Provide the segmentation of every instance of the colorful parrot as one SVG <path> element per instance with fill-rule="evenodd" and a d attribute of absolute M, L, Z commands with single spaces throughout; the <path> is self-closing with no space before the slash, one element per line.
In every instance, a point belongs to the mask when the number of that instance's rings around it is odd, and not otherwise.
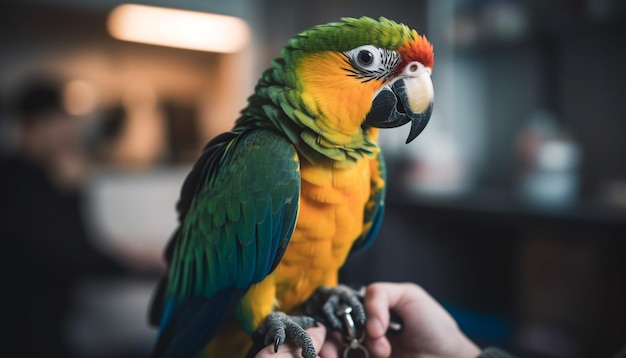
<path fill-rule="evenodd" d="M 177 207 L 180 223 L 165 251 L 168 271 L 156 290 L 151 310 L 151 320 L 160 330 L 154 353 L 156 357 L 190 357 L 203 353 L 209 357 L 243 357 L 251 346 L 253 333 L 264 332 L 266 342 L 275 342 L 276 347 L 288 338 L 302 347 L 304 358 L 315 357 L 315 352 L 302 332 L 316 322 L 302 313 L 302 304 L 320 287 L 337 287 L 338 272 L 350 254 L 366 248 L 376 236 L 382 219 L 385 193 L 385 166 L 377 141 L 378 128 L 390 128 L 412 122 L 407 143 L 417 137 L 429 120 L 433 106 L 433 89 L 430 76 L 434 61 L 432 46 L 425 37 L 405 26 L 384 18 L 377 20 L 362 16 L 316 26 L 293 37 L 263 74 L 234 128 L 209 142 L 184 182 Z"/>

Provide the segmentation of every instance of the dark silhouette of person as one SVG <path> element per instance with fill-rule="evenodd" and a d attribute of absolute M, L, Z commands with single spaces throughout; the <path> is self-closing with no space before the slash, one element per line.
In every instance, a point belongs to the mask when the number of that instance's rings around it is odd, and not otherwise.
<path fill-rule="evenodd" d="M 4 328 L 2 355 L 16 357 L 72 357 L 73 353 L 66 342 L 66 320 L 72 308 L 72 296 L 76 283 L 87 277 L 120 275 L 130 273 L 126 266 L 100 252 L 93 246 L 82 216 L 82 195 L 80 181 L 82 169 L 79 120 L 66 113 L 63 108 L 59 88 L 54 84 L 44 81 L 30 85 L 18 98 L 15 107 L 18 120 L 19 144 L 14 154 L 0 162 L 0 266 L 2 278 L 2 312 L 0 320 Z"/>

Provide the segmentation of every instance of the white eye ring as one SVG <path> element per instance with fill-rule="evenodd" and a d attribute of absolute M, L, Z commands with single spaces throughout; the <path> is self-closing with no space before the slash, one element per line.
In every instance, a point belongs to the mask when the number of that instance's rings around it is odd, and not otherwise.
<path fill-rule="evenodd" d="M 366 46 L 361 46 L 347 52 L 347 54 L 350 58 L 353 64 L 364 70 L 369 70 L 373 69 L 380 68 L 382 61 L 382 50 L 374 46 L 368 45 L 364 45 Z"/>

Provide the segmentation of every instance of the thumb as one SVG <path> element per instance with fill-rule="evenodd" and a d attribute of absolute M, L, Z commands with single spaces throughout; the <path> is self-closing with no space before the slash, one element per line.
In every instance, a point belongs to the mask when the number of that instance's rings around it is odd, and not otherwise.
<path fill-rule="evenodd" d="M 384 283 L 375 283 L 368 286 L 365 294 L 364 305 L 367 317 L 366 324 L 366 331 L 368 335 L 373 338 L 380 338 L 385 335 L 389 324 L 389 311 L 392 304 L 393 295 L 389 295 L 389 290 L 394 288 L 392 286 Z"/>

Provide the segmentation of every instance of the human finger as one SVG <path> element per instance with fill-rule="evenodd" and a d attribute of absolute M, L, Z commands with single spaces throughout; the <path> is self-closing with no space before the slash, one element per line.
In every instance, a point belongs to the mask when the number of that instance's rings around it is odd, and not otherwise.
<path fill-rule="evenodd" d="M 365 340 L 364 344 L 369 352 L 371 357 L 376 358 L 388 358 L 391 354 L 391 345 L 389 341 L 386 336 L 381 336 L 383 337 L 373 338 L 369 337 Z"/>
<path fill-rule="evenodd" d="M 339 333 L 340 332 L 331 332 L 325 336 L 326 338 L 322 347 L 319 352 L 319 356 L 323 358 L 337 358 L 340 356 L 340 352 L 345 348 L 344 344 Z"/>
<path fill-rule="evenodd" d="M 399 307 L 407 300 L 406 296 L 411 292 L 408 288 L 408 284 L 384 283 L 375 283 L 368 286 L 365 295 L 364 303 L 366 314 L 368 318 L 366 322 L 366 331 L 369 336 L 373 338 L 379 338 L 385 335 L 389 326 L 390 316 L 390 310 Z"/>

